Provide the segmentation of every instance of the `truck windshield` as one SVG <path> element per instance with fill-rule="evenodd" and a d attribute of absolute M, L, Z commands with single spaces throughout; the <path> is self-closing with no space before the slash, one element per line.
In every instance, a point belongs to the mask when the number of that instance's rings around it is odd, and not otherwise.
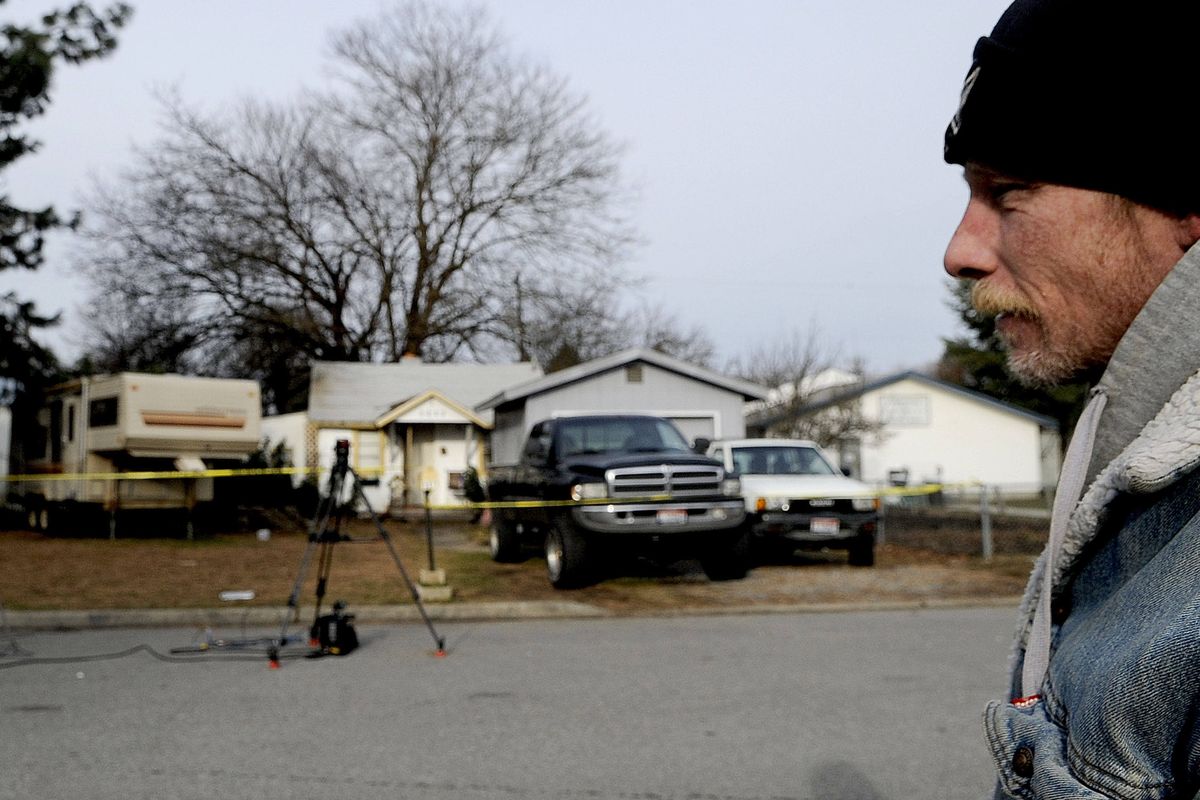
<path fill-rule="evenodd" d="M 815 448 L 799 446 L 794 447 L 752 446 L 735 448 L 732 452 L 734 465 L 737 472 L 746 475 L 831 475 L 838 474 Z"/>
<path fill-rule="evenodd" d="M 665 420 L 650 418 L 611 417 L 607 418 L 569 419 L 561 421 L 556 428 L 557 454 L 559 458 L 575 455 L 614 452 L 635 452 L 690 451 L 687 442 L 674 426 Z"/>

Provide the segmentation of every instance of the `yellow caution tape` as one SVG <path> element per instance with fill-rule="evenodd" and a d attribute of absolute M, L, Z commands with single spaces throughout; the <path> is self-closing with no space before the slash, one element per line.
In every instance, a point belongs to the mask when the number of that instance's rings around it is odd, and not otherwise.
<path fill-rule="evenodd" d="M 498 501 L 466 502 L 459 504 L 447 504 L 415 505 L 410 508 L 444 511 L 465 511 L 482 509 L 614 505 L 644 502 L 668 502 L 674 500 L 681 503 L 688 502 L 689 498 L 675 498 L 668 494 L 642 497 L 603 498 L 582 500 L 544 501 Z M 952 484 L 929 484 L 913 487 L 888 487 L 856 495 L 845 493 L 836 495 L 836 499 L 851 499 L 855 497 L 920 496 L 936 494 L 947 489 L 976 487 L 983 486 L 982 482 L 965 482 Z M 828 499 L 830 495 L 820 494 L 790 493 L 788 499 Z"/>
<path fill-rule="evenodd" d="M 194 479 L 216 477 L 263 476 L 272 475 L 287 475 L 315 473 L 316 469 L 287 467 L 282 468 L 185 470 L 111 472 L 103 473 L 67 473 L 23 474 L 0 476 L 0 481 L 22 482 L 45 481 L 108 480 L 143 480 Z"/>
<path fill-rule="evenodd" d="M 319 474 L 328 468 L 284 467 L 277 468 L 212 469 L 200 470 L 129 471 L 125 472 L 20 474 L 4 476 L 0 474 L 0 481 L 22 482 L 45 481 L 104 480 L 156 480 L 259 476 Z M 377 476 L 384 471 L 380 468 L 367 468 L 355 471 L 362 475 Z"/>
<path fill-rule="evenodd" d="M 312 475 L 328 471 L 329 468 L 281 467 L 267 468 L 143 471 L 88 473 L 17 474 L 0 477 L 0 482 L 15 482 L 105 480 L 117 481 L 190 479 L 292 475 Z M 437 510 L 474 510 L 508 508 L 537 508 L 566 507 L 654 502 L 668 502 L 674 499 L 685 503 L 688 498 L 675 498 L 665 494 L 640 497 L 602 498 L 579 500 L 544 500 L 467 502 L 459 504 L 415 505 L 414 508 Z M 984 485 L 980 480 L 950 484 L 940 483 L 909 487 L 881 487 L 858 495 L 838 494 L 837 498 L 854 497 L 919 496 L 935 494 L 954 488 L 977 488 Z M 789 499 L 817 499 L 830 497 L 824 494 L 793 493 L 788 495 Z M 379 476 L 385 471 L 381 468 L 355 468 L 357 475 Z"/>

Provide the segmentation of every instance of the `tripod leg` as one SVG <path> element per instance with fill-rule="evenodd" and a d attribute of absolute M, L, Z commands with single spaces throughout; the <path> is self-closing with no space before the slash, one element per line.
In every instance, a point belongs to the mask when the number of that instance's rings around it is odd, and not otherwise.
<path fill-rule="evenodd" d="M 284 615 L 278 637 L 274 645 L 268 648 L 268 658 L 272 667 L 278 667 L 279 649 L 287 644 L 287 634 L 290 623 L 299 621 L 299 597 L 311 560 L 314 548 L 319 543 L 323 543 L 327 538 L 327 529 L 330 518 L 337 506 L 338 498 L 342 491 L 344 473 L 336 466 L 330 476 L 327 495 L 318 506 L 309 534 L 309 541 L 301 560 L 297 575 L 287 602 L 287 609 Z"/>
<path fill-rule="evenodd" d="M 426 626 L 434 640 L 437 648 L 434 654 L 440 657 L 445 656 L 445 639 L 439 635 L 425 609 L 415 585 L 409 576 L 391 539 L 389 534 L 379 518 L 370 505 L 357 474 L 353 469 L 348 467 L 348 471 L 352 481 L 353 495 L 362 502 L 370 515 L 379 536 L 384 541 L 395 564 Z"/>
<path fill-rule="evenodd" d="M 318 562 L 318 567 L 313 624 L 310 628 L 310 645 L 316 646 L 316 633 L 322 605 L 325 594 L 333 556 L 333 546 L 337 541 L 322 541 Z"/>
<path fill-rule="evenodd" d="M 278 653 L 280 648 L 287 644 L 287 633 L 290 623 L 298 621 L 299 617 L 299 607 L 298 603 L 299 593 L 304 582 L 314 549 L 318 542 L 316 536 L 310 535 L 308 544 L 302 556 L 295 581 L 288 599 L 280 630 L 274 646 L 268 647 L 268 657 L 272 666 L 278 666 Z"/>
<path fill-rule="evenodd" d="M 344 475 L 341 471 L 340 464 L 335 464 L 327 485 L 327 493 L 319 505 L 310 529 L 310 536 L 320 537 L 327 533 L 330 518 L 333 517 L 335 526 L 340 528 L 340 521 L 336 513 L 340 496 L 343 490 Z"/>

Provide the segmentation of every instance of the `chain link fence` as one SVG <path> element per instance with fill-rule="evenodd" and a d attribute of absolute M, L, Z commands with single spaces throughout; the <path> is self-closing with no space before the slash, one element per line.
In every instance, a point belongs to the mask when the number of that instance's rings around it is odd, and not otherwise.
<path fill-rule="evenodd" d="M 899 502 L 885 503 L 882 510 L 882 540 L 899 545 L 955 555 L 972 555 L 990 558 L 994 555 L 1038 555 L 1047 541 L 1050 521 L 1049 503 L 1042 499 L 1005 497 L 1001 492 L 986 490 L 972 498 L 947 496 L 939 494 L 904 498 Z"/>

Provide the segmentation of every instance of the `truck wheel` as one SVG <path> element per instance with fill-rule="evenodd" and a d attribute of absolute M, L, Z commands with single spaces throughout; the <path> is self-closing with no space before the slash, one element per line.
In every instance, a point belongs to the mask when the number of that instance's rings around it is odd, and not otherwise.
<path fill-rule="evenodd" d="M 496 563 L 514 563 L 523 560 L 521 541 L 513 522 L 502 519 L 498 513 L 491 520 L 489 535 L 489 546 L 491 557 Z"/>
<path fill-rule="evenodd" d="M 875 542 L 873 536 L 868 535 L 856 538 L 851 544 L 848 551 L 848 562 L 851 566 L 868 567 L 875 565 Z"/>
<path fill-rule="evenodd" d="M 700 557 L 701 566 L 707 577 L 713 581 L 737 580 L 745 578 L 750 568 L 750 531 L 744 527 L 732 532 L 721 534 L 705 548 Z"/>
<path fill-rule="evenodd" d="M 586 538 L 566 521 L 557 521 L 548 530 L 545 542 L 545 553 L 547 565 L 547 573 L 551 584 L 557 589 L 577 588 L 586 584 L 588 579 Z"/>

